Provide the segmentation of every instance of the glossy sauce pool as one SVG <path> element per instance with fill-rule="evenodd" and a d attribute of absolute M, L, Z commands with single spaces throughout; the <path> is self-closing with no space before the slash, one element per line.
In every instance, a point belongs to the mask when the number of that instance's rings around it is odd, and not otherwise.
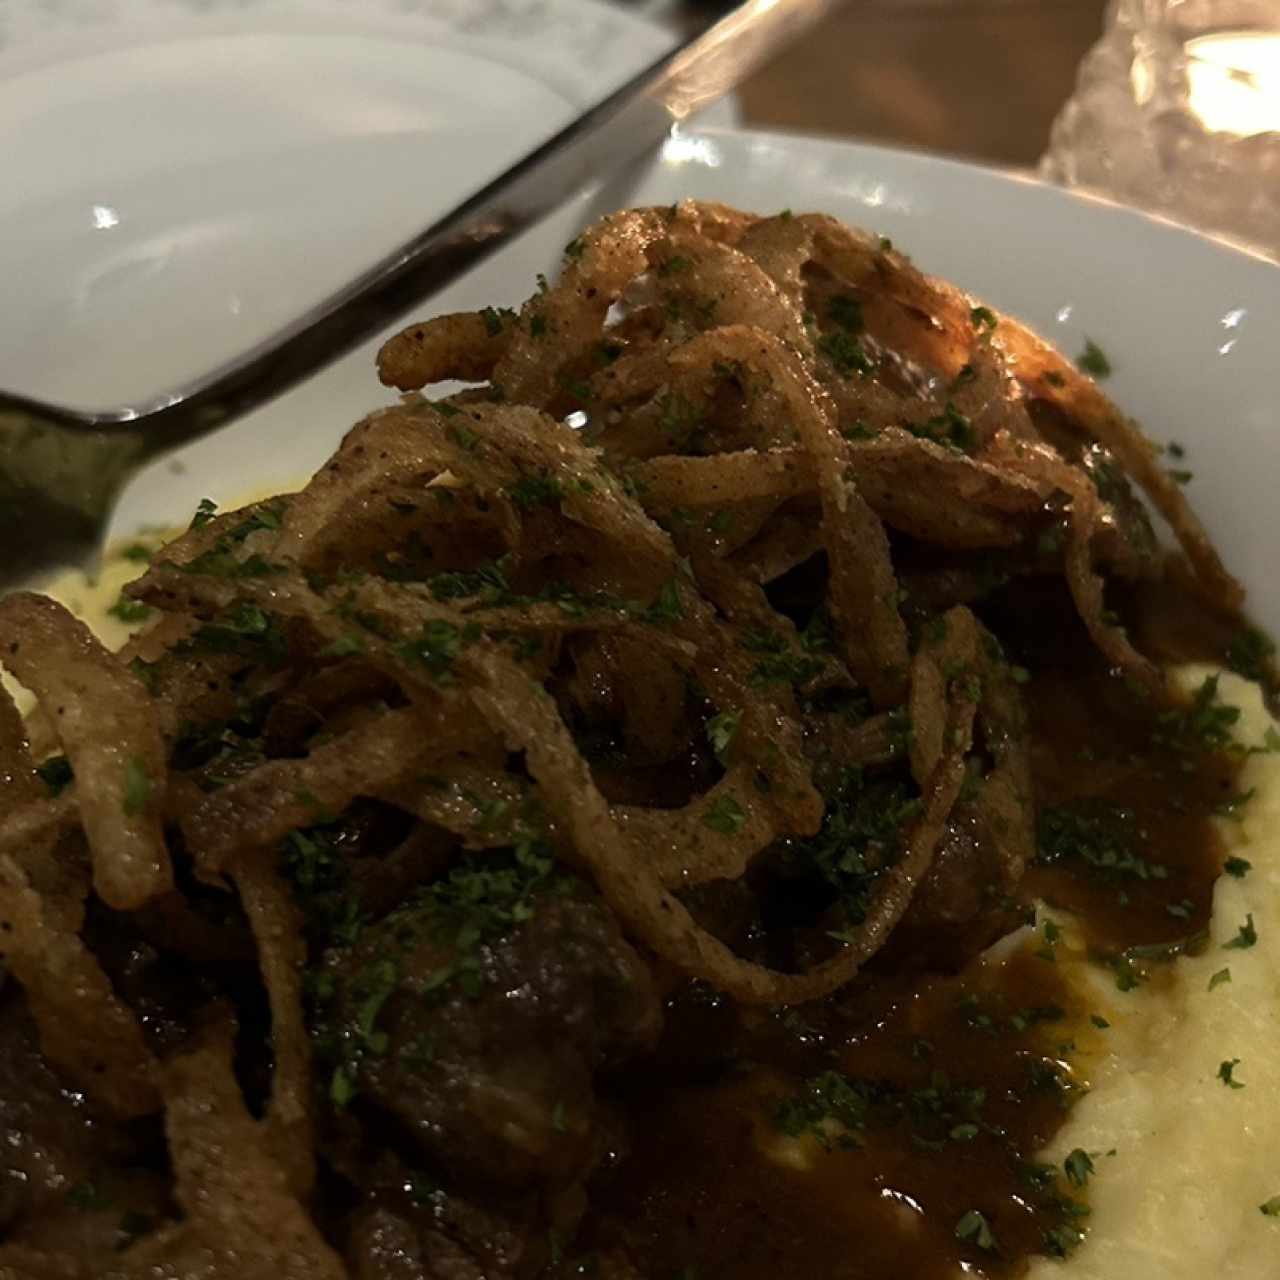
<path fill-rule="evenodd" d="M 620 1085 L 617 1100 L 629 1118 L 630 1146 L 597 1180 L 579 1244 L 557 1274 L 588 1275 L 616 1248 L 649 1280 L 761 1280 L 795 1276 L 823 1280 L 951 1280 L 960 1274 L 1017 1277 L 1033 1254 L 1066 1254 L 1087 1224 L 1087 1169 L 1048 1168 L 1036 1161 L 1088 1084 L 1090 1058 L 1105 1051 L 1105 1018 L 1081 1004 L 1061 976 L 1051 922 L 1020 947 L 969 964 L 956 975 L 864 977 L 827 1003 L 774 1014 L 740 1013 L 704 990 L 687 987 L 670 1000 L 666 1035 L 656 1061 Z M 1222 854 L 1211 820 L 1233 797 L 1237 762 L 1193 744 L 1185 712 L 1139 697 L 1106 672 L 1060 600 L 1028 598 L 996 600 L 986 616 L 1014 659 L 1035 673 L 1026 687 L 1043 855 L 1024 880 L 1027 895 L 1069 914 L 1096 960 L 1114 967 L 1119 991 L 1160 978 L 1161 961 L 1196 945 L 1208 921 Z M 1179 618 L 1162 636 L 1164 660 L 1221 662 L 1228 629 L 1215 618 L 1190 626 L 1204 611 L 1171 588 L 1139 602 L 1147 616 Z"/>

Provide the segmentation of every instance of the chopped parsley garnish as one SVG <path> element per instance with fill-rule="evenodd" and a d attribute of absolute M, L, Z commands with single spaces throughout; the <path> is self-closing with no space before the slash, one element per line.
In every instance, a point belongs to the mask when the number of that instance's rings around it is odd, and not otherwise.
<path fill-rule="evenodd" d="M 141 759 L 136 756 L 130 756 L 125 763 L 122 805 L 125 815 L 131 817 L 140 814 L 146 807 L 151 791 L 151 780 Z"/>
<path fill-rule="evenodd" d="M 1233 856 L 1226 859 L 1223 865 L 1224 872 L 1234 878 L 1241 879 L 1245 877 L 1252 868 L 1252 864 L 1248 860 Z"/>
<path fill-rule="evenodd" d="M 663 585 L 652 603 L 641 612 L 642 619 L 647 622 L 659 625 L 667 625 L 683 619 L 685 615 L 677 581 L 673 578 Z"/>
<path fill-rule="evenodd" d="M 1045 1233 L 1043 1244 L 1044 1253 L 1050 1257 L 1066 1258 L 1084 1241 L 1084 1233 L 1070 1222 L 1061 1224 Z"/>
<path fill-rule="evenodd" d="M 215 516 L 217 512 L 217 504 L 208 498 L 200 499 L 189 527 L 192 530 L 198 529 L 209 523 Z"/>
<path fill-rule="evenodd" d="M 943 413 L 922 423 L 907 423 L 905 428 L 914 436 L 948 446 L 960 452 L 969 452 L 976 443 L 976 436 L 969 418 L 948 401 Z"/>
<path fill-rule="evenodd" d="M 1244 926 L 1240 926 L 1236 936 L 1225 944 L 1223 949 L 1249 949 L 1256 945 L 1258 937 L 1252 913 L 1248 913 Z"/>
<path fill-rule="evenodd" d="M 720 712 L 708 720 L 706 726 L 706 736 L 717 759 L 722 763 L 726 761 L 731 745 L 736 735 L 741 716 L 739 710 Z"/>
<path fill-rule="evenodd" d="M 1094 1014 L 1090 1018 L 1092 1025 L 1099 1029 L 1109 1029 L 1111 1025 L 1109 1021 L 1100 1015 Z"/>
<path fill-rule="evenodd" d="M 733 796 L 725 794 L 717 797 L 703 815 L 703 824 L 718 833 L 728 835 L 736 834 L 746 822 L 746 813 L 738 802 Z"/>
<path fill-rule="evenodd" d="M 1227 1087 L 1234 1090 L 1244 1089 L 1245 1083 L 1234 1079 L 1234 1070 L 1241 1060 L 1237 1058 L 1222 1061 L 1218 1069 L 1217 1078 Z"/>
<path fill-rule="evenodd" d="M 743 633 L 741 643 L 748 651 L 764 655 L 751 672 L 750 681 L 753 687 L 761 688 L 775 683 L 801 683 L 818 674 L 824 665 L 822 660 L 795 652 L 789 648 L 784 638 L 778 633 L 770 630 L 752 629 Z"/>
<path fill-rule="evenodd" d="M 972 307 L 970 313 L 970 321 L 974 328 L 980 330 L 984 328 L 994 330 L 998 324 L 996 314 L 989 308 L 983 305 Z"/>
<path fill-rule="evenodd" d="M 850 927 L 862 924 L 879 879 L 899 858 L 904 827 L 921 813 L 922 801 L 905 783 L 885 779 L 867 780 L 858 768 L 845 769 L 827 795 L 827 808 L 818 834 L 792 844 L 788 853 L 796 869 L 812 876 L 835 897 L 834 904 Z M 845 940 L 843 929 L 831 930 L 837 940 Z"/>
<path fill-rule="evenodd" d="M 658 424 L 676 449 L 688 450 L 696 448 L 699 435 L 705 424 L 704 414 L 698 405 L 679 393 L 671 392 L 662 396 L 656 403 L 659 416 Z"/>
<path fill-rule="evenodd" d="M 129 626 L 146 620 L 152 613 L 151 607 L 141 602 L 132 600 L 122 594 L 113 605 L 108 609 L 108 613 Z"/>
<path fill-rule="evenodd" d="M 1280 1195 L 1273 1197 L 1259 1206 L 1261 1212 L 1264 1216 L 1280 1218 Z"/>
<path fill-rule="evenodd" d="M 1250 680 L 1261 681 L 1266 673 L 1267 665 L 1275 653 L 1275 646 L 1271 639 L 1255 627 L 1247 627 L 1231 638 L 1226 655 L 1227 665 L 1234 671 Z"/>
<path fill-rule="evenodd" d="M 158 685 L 158 663 L 149 663 L 137 655 L 129 661 L 129 670 L 142 682 L 148 693 L 155 695 Z"/>
<path fill-rule="evenodd" d="M 283 652 L 284 641 L 272 617 L 258 606 L 247 602 L 241 602 L 217 614 L 211 622 L 198 629 L 188 642 L 192 648 L 222 653 L 242 653 L 259 650 L 270 652 Z"/>
<path fill-rule="evenodd" d="M 510 594 L 510 587 L 505 574 L 505 562 L 501 558 L 471 570 L 443 572 L 428 579 L 426 585 L 436 600 L 445 601 L 482 595 L 500 598 Z"/>
<path fill-rule="evenodd" d="M 498 336 L 502 331 L 505 323 L 515 319 L 515 312 L 507 308 L 497 309 L 490 307 L 484 307 L 480 313 L 488 336 Z"/>
<path fill-rule="evenodd" d="M 851 295 L 835 295 L 829 303 L 828 314 L 833 323 L 850 332 L 860 331 L 864 326 L 862 306 L 859 300 Z"/>
<path fill-rule="evenodd" d="M 1107 881 L 1137 880 L 1141 881 L 1164 880 L 1169 875 L 1167 867 L 1141 856 L 1136 847 L 1140 837 L 1132 810 L 1101 804 L 1083 804 L 1078 806 L 1048 806 L 1042 811 L 1038 828 L 1038 860 L 1043 866 L 1077 861 L 1084 864 L 1094 875 Z"/>
<path fill-rule="evenodd" d="M 320 657 L 343 657 L 361 655 L 366 651 L 366 642 L 362 636 L 355 634 L 350 634 L 339 637 L 320 650 Z"/>
<path fill-rule="evenodd" d="M 477 433 L 463 425 L 450 425 L 447 431 L 448 436 L 463 449 L 469 452 L 474 450 L 480 438 Z"/>
<path fill-rule="evenodd" d="M 1231 983 L 1232 979 L 1230 967 L 1217 970 L 1210 978 L 1207 990 L 1212 991 L 1222 985 Z"/>
<path fill-rule="evenodd" d="M 245 518 L 219 537 L 211 547 L 188 562 L 177 567 L 187 573 L 229 578 L 263 577 L 282 572 L 284 567 L 267 562 L 260 554 L 254 553 L 241 560 L 236 550 L 251 534 L 263 530 L 278 530 L 281 526 L 285 500 L 278 499 L 260 504 L 248 513 Z"/>
<path fill-rule="evenodd" d="M 1239 707 L 1222 704 L 1218 699 L 1219 676 L 1211 675 L 1206 677 L 1194 693 L 1190 706 L 1162 712 L 1157 718 L 1159 727 L 1153 736 L 1156 743 L 1186 752 L 1194 751 L 1209 752 L 1229 749 L 1233 744 L 1232 730 L 1240 718 Z"/>
<path fill-rule="evenodd" d="M 987 1220 L 980 1211 L 973 1209 L 965 1213 L 958 1221 L 954 1230 L 956 1239 L 966 1243 L 971 1243 L 985 1251 L 991 1252 L 998 1250 L 998 1244 Z"/>
<path fill-rule="evenodd" d="M 835 329 L 824 334 L 816 341 L 816 348 L 830 361 L 841 376 L 847 378 L 855 374 L 867 376 L 875 372 L 876 364 L 862 346 L 845 329 Z"/>
<path fill-rule="evenodd" d="M 425 623 L 418 635 L 396 646 L 396 651 L 402 658 L 425 668 L 438 683 L 448 683 L 452 678 L 451 667 L 458 654 L 479 636 L 479 627 L 473 623 L 461 628 L 445 619 L 432 619 Z"/>
<path fill-rule="evenodd" d="M 1100 380 L 1109 377 L 1113 371 L 1111 362 L 1099 346 L 1091 339 L 1086 339 L 1085 347 L 1076 362 L 1079 367 L 1095 378 Z"/>
<path fill-rule="evenodd" d="M 142 543 L 135 542 L 123 548 L 120 553 L 123 558 L 134 562 L 145 563 L 150 562 L 154 555 L 153 549 Z"/>
<path fill-rule="evenodd" d="M 1080 1148 L 1076 1148 L 1065 1158 L 1063 1166 L 1068 1180 L 1074 1187 L 1082 1187 L 1086 1185 L 1090 1176 L 1096 1171 L 1093 1161 L 1087 1152 Z"/>
<path fill-rule="evenodd" d="M 557 504 L 564 496 L 564 487 L 557 478 L 545 473 L 540 474 L 526 474 L 508 488 L 507 493 L 515 504 L 523 511 L 532 510 L 539 506 Z"/>

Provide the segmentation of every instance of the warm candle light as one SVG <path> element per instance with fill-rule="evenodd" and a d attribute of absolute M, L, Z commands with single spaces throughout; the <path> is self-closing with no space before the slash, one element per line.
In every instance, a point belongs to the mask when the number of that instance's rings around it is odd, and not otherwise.
<path fill-rule="evenodd" d="M 1248 136 L 1270 131 L 1280 132 L 1280 32 L 1243 31 L 1201 36 L 1186 42 L 1189 107 L 1208 130 Z"/>

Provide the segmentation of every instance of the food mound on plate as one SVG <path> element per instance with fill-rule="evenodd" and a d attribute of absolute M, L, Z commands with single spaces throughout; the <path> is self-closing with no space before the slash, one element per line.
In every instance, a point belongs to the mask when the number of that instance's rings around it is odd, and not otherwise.
<path fill-rule="evenodd" d="M 1165 686 L 1164 663 L 1193 655 L 1221 662 L 1241 599 L 1155 446 L 1085 376 L 1020 325 L 919 272 L 893 247 L 820 215 L 757 217 L 714 204 L 614 213 L 587 230 L 520 309 L 448 315 L 408 327 L 380 352 L 381 379 L 407 395 L 359 423 L 303 491 L 223 514 L 203 508 L 126 593 L 149 624 L 116 656 L 51 599 L 23 593 L 0 602 L 0 661 L 39 701 L 29 720 L 0 705 L 0 1061 L 2 1274 L 23 1277 L 689 1277 L 953 1275 L 959 1261 L 1011 1275 L 1034 1253 L 1069 1254 L 1086 1229 L 1081 1178 L 1029 1163 L 1062 1123 L 1075 1089 L 1062 1026 L 1081 1011 L 1029 946 L 998 968 L 975 956 L 1026 925 L 1035 899 L 1064 903 L 1106 962 L 1133 968 L 1204 926 L 1219 862 L 1208 815 L 1231 781 L 1210 681 L 1190 705 Z M 1138 875 L 1134 840 L 1158 833 L 1163 874 Z M 885 1209 L 884 1185 L 925 1208 L 908 1222 Z M 1161 549 L 1145 503 L 1165 520 L 1180 549 Z M 423 387 L 469 384 L 433 401 Z"/>

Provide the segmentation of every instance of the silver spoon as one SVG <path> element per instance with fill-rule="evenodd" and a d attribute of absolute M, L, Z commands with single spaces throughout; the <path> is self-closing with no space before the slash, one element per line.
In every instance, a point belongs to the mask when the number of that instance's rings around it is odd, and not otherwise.
<path fill-rule="evenodd" d="M 842 0 L 749 0 L 624 85 L 440 220 L 265 342 L 192 383 L 138 405 L 99 411 L 82 411 L 0 392 L 0 594 L 70 568 L 95 570 L 111 514 L 121 490 L 142 465 L 241 416 L 314 373 L 459 276 L 588 185 L 644 156 L 678 123 L 723 96 L 768 57 L 837 6 Z"/>

